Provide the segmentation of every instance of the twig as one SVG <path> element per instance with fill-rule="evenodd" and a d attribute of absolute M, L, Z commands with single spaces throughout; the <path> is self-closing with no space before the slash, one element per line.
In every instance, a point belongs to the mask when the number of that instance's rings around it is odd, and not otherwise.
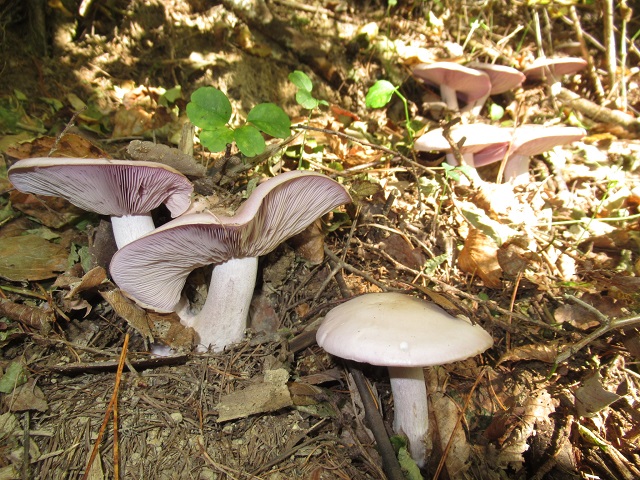
<path fill-rule="evenodd" d="M 334 262 L 341 267 L 350 272 L 360 276 L 370 283 L 375 285 L 385 291 L 389 291 L 390 287 L 376 280 L 366 273 L 358 269 L 343 261 L 332 252 L 329 248 L 325 246 L 324 249 L 326 255 Z"/>
<path fill-rule="evenodd" d="M 116 373 L 114 389 L 110 402 L 105 413 L 105 415 L 88 462 L 85 468 L 85 471 L 82 480 L 87 480 L 89 476 L 91 468 L 99 449 L 100 444 L 110 417 L 116 403 L 119 392 L 119 387 L 122 376 L 122 374 L 125 364 L 125 360 L 127 353 L 129 338 L 129 334 L 127 333 L 124 340 L 117 371 Z M 114 475 L 116 471 L 116 467 L 114 464 Z M 114 455 L 115 453 L 115 446 L 114 444 Z M 114 436 L 114 442 L 116 440 Z"/>
<path fill-rule="evenodd" d="M 556 366 L 568 359 L 580 350 L 601 336 L 610 331 L 615 329 L 626 328 L 640 323 L 640 315 L 625 318 L 621 318 L 612 320 L 603 314 L 593 306 L 571 295 L 567 294 L 565 298 L 586 309 L 597 317 L 602 325 L 597 329 L 578 342 L 568 348 L 558 355 L 554 363 L 554 371 Z"/>
<path fill-rule="evenodd" d="M 597 74 L 593 59 L 588 50 L 579 18 L 575 6 L 571 5 L 569 8 L 570 17 L 573 23 L 573 26 L 576 37 L 580 45 L 582 56 L 587 62 L 587 71 L 599 102 L 602 105 L 605 99 L 605 93 L 598 75 Z"/>
<path fill-rule="evenodd" d="M 605 57 L 606 67 L 609 79 L 608 84 L 610 94 L 616 82 L 616 45 L 614 25 L 614 9 L 613 0 L 601 0 L 603 15 Z"/>
<path fill-rule="evenodd" d="M 404 480 L 404 476 L 390 441 L 385 427 L 379 412 L 372 398 L 368 384 L 362 372 L 350 362 L 347 367 L 355 382 L 365 410 L 365 417 L 376 441 L 377 446 L 382 459 L 383 468 L 388 480 Z"/>

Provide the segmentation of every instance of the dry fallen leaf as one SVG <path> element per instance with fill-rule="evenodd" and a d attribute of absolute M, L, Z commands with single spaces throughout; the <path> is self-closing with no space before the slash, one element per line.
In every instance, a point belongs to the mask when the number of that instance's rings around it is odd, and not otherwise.
<path fill-rule="evenodd" d="M 10 200 L 14 208 L 29 216 L 34 218 L 44 225 L 51 228 L 58 229 L 76 220 L 87 213 L 83 210 L 73 205 L 67 201 L 59 197 L 39 196 L 28 194 L 14 190 L 10 192 Z"/>
<path fill-rule="evenodd" d="M 559 346 L 557 341 L 553 341 L 542 344 L 529 344 L 513 348 L 505 353 L 499 360 L 498 364 L 508 361 L 535 360 L 541 361 L 547 363 L 554 363 L 559 351 Z"/>
<path fill-rule="evenodd" d="M 502 273 L 497 257 L 498 247 L 496 243 L 477 229 L 470 229 L 469 233 L 465 241 L 464 246 L 458 258 L 458 266 L 463 271 L 480 277 L 488 288 L 503 288 L 501 279 Z"/>
<path fill-rule="evenodd" d="M 313 265 L 318 265 L 324 261 L 324 234 L 322 230 L 322 223 L 321 219 L 317 219 L 300 233 L 291 238 L 288 242 L 295 250 L 298 255 Z"/>
<path fill-rule="evenodd" d="M 86 139 L 76 134 L 66 134 L 58 140 L 56 137 L 40 137 L 32 141 L 13 146 L 7 149 L 6 154 L 8 158 L 16 160 L 20 159 L 38 157 L 66 157 L 89 158 L 109 158 L 109 155 Z"/>
<path fill-rule="evenodd" d="M 68 251 L 64 248 L 36 235 L 24 235 L 17 237 L 0 238 L 0 277 L 13 281 L 34 281 L 43 280 L 55 277 L 57 272 L 63 272 L 67 266 Z"/>

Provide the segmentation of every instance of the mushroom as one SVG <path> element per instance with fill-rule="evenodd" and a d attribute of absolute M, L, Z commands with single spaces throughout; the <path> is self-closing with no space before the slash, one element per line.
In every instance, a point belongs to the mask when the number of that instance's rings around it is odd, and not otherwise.
<path fill-rule="evenodd" d="M 532 125 L 522 125 L 516 129 L 507 161 L 504 172 L 504 178 L 510 181 L 516 185 L 522 185 L 529 182 L 529 167 L 530 157 L 547 151 L 556 146 L 571 143 L 581 139 L 587 134 L 584 129 L 576 127 Z"/>
<path fill-rule="evenodd" d="M 394 403 L 394 430 L 408 437 L 411 456 L 421 468 L 425 464 L 426 450 L 425 438 L 428 432 L 428 402 L 423 367 L 445 364 L 465 359 L 483 352 L 493 344 L 493 338 L 480 327 L 460 318 L 454 317 L 435 305 L 401 293 L 372 293 L 353 298 L 328 312 L 316 335 L 317 344 L 329 353 L 345 359 L 388 367 Z"/>
<path fill-rule="evenodd" d="M 491 85 L 490 91 L 484 97 L 477 99 L 474 103 L 466 106 L 465 110 L 470 110 L 473 116 L 479 115 L 487 99 L 491 95 L 497 95 L 513 89 L 521 85 L 525 78 L 525 75 L 519 71 L 511 67 L 486 63 L 475 62 L 467 65 L 474 69 L 482 71 L 488 75 Z"/>
<path fill-rule="evenodd" d="M 174 218 L 186 211 L 190 204 L 193 187 L 190 181 L 178 171 L 160 163 L 104 159 L 60 158 L 43 157 L 19 160 L 8 171 L 9 180 L 19 190 L 26 193 L 61 197 L 80 208 L 100 214 L 110 216 L 117 246 L 120 248 L 155 228 L 150 212 L 164 202 Z"/>
<path fill-rule="evenodd" d="M 343 185 L 319 173 L 307 171 L 293 171 L 281 174 L 260 184 L 233 216 L 215 215 L 209 212 L 183 215 L 122 248 L 113 257 L 110 268 L 112 277 L 119 287 L 142 306 L 162 312 L 177 311 L 184 325 L 194 328 L 201 345 L 219 351 L 243 338 L 250 304 L 257 276 L 258 257 L 270 252 L 285 240 L 299 233 L 316 219 L 338 206 L 352 201 Z M 191 313 L 188 301 L 180 295 L 189 273 L 196 268 L 214 264 L 207 299 L 199 313 Z"/>
<path fill-rule="evenodd" d="M 450 129 L 451 139 L 458 145 L 464 138 L 463 144 L 459 146 L 464 164 L 474 168 L 481 165 L 475 160 L 476 155 L 481 155 L 483 165 L 503 158 L 511 140 L 511 134 L 509 129 L 480 123 L 458 125 Z M 455 167 L 458 163 L 450 144 L 445 140 L 443 128 L 437 128 L 420 136 L 414 143 L 414 149 L 418 151 L 441 151 L 446 153 L 446 162 Z M 476 173 L 474 181 L 481 181 Z"/>
<path fill-rule="evenodd" d="M 540 80 L 550 85 L 552 94 L 557 95 L 560 90 L 562 76 L 574 74 L 582 70 L 587 66 L 587 62 L 583 59 L 578 57 L 566 57 L 554 58 L 540 57 L 533 61 L 523 72 L 527 79 L 532 80 Z"/>
<path fill-rule="evenodd" d="M 477 100 L 484 97 L 489 94 L 491 87 L 489 76 L 483 72 L 462 66 L 452 62 L 438 62 L 431 64 L 418 64 L 413 70 L 413 75 L 429 84 L 440 87 L 441 96 L 451 111 L 459 111 L 458 102 L 458 96 L 468 105 L 472 104 Z"/>

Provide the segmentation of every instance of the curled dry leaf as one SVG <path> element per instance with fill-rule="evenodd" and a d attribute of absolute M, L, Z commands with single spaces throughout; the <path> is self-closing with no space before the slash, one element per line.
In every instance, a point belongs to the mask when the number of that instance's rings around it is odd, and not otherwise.
<path fill-rule="evenodd" d="M 535 360 L 547 363 L 554 363 L 559 351 L 558 341 L 553 341 L 542 344 L 529 344 L 513 348 L 505 353 L 499 360 L 498 364 L 509 361 Z"/>
<path fill-rule="evenodd" d="M 110 158 L 107 153 L 79 135 L 73 134 L 66 134 L 58 140 L 56 137 L 40 137 L 32 141 L 19 144 L 8 148 L 5 153 L 8 159 L 15 160 L 38 157 L 57 157 L 80 158 Z"/>
<path fill-rule="evenodd" d="M 317 219 L 300 233 L 291 238 L 289 242 L 295 249 L 297 254 L 313 265 L 318 265 L 324 261 L 324 234 L 322 230 L 322 223 L 321 219 Z"/>
<path fill-rule="evenodd" d="M 40 308 L 22 304 L 15 303 L 8 300 L 0 298 L 0 315 L 21 323 L 29 327 L 37 329 L 45 336 L 51 330 L 51 326 L 55 321 L 54 313 Z"/>
<path fill-rule="evenodd" d="M 488 288 L 502 288 L 502 270 L 497 258 L 498 246 L 494 241 L 477 229 L 470 229 L 469 233 L 465 241 L 464 246 L 458 258 L 458 265 L 461 270 L 470 274 L 479 276 Z"/>

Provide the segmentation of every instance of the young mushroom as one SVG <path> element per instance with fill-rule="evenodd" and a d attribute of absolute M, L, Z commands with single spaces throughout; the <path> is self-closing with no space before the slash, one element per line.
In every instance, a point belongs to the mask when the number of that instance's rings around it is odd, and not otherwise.
<path fill-rule="evenodd" d="M 352 201 L 346 189 L 335 181 L 321 174 L 308 171 L 294 171 L 281 174 L 260 184 L 232 217 L 209 213 L 187 214 L 170 222 L 124 247 L 114 255 L 110 268 L 112 277 L 119 287 L 142 306 L 162 312 L 177 311 L 185 325 L 193 327 L 203 347 L 219 351 L 243 338 L 250 304 L 257 275 L 258 257 L 272 251 L 282 242 L 299 233 L 315 220 L 338 206 Z M 188 301 L 181 296 L 187 277 L 194 268 L 214 264 L 207 298 L 200 312 L 195 314 L 190 311 Z"/>
<path fill-rule="evenodd" d="M 350 360 L 388 367 L 394 403 L 394 430 L 408 438 L 410 454 L 419 466 L 423 466 L 426 458 L 426 447 L 425 440 L 428 433 L 428 402 L 423 367 L 445 364 L 465 359 L 483 352 L 494 344 L 492 337 L 479 326 L 462 319 L 454 317 L 435 305 L 401 293 L 372 293 L 353 298 L 328 312 L 316 335 L 317 344 L 333 355 Z"/>
<path fill-rule="evenodd" d="M 8 171 L 8 177 L 15 188 L 26 193 L 61 197 L 80 208 L 103 215 L 110 215 L 116 244 L 119 248 L 151 231 L 155 228 L 150 212 L 164 202 L 174 218 L 186 211 L 190 204 L 193 187 L 190 181 L 179 172 L 161 163 L 104 159 L 60 158 L 43 157 L 19 160 Z"/>
<path fill-rule="evenodd" d="M 413 75 L 428 84 L 438 86 L 440 89 L 441 96 L 450 110 L 455 111 L 459 111 L 458 96 L 468 105 L 472 104 L 479 99 L 484 97 L 489 94 L 491 87 L 489 76 L 480 71 L 465 67 L 452 62 L 437 62 L 432 64 L 419 64 L 413 68 Z"/>

